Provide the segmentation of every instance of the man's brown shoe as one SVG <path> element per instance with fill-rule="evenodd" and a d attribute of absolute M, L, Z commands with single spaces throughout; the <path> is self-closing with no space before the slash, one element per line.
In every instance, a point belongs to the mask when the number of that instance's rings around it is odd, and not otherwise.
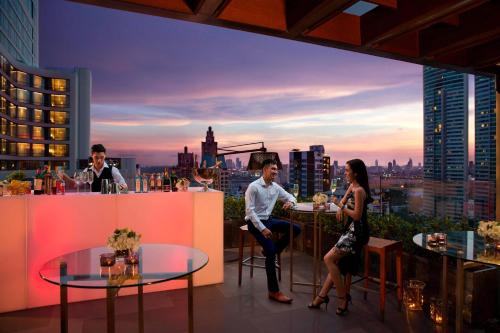
<path fill-rule="evenodd" d="M 293 299 L 285 295 L 281 292 L 277 291 L 279 292 L 269 292 L 268 296 L 269 298 L 269 299 L 282 303 L 291 304 Z"/>

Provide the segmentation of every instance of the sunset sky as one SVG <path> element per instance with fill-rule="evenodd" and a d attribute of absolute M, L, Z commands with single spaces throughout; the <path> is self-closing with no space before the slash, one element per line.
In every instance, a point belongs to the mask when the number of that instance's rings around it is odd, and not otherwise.
<path fill-rule="evenodd" d="M 405 164 L 411 156 L 415 165 L 422 161 L 423 130 L 422 99 L 422 66 L 313 45 L 232 30 L 56 0 L 40 0 L 40 67 L 84 67 L 92 70 L 91 142 L 103 143 L 114 156 L 135 156 L 141 164 L 155 165 L 176 164 L 177 154 L 184 146 L 198 154 L 208 126 L 212 126 L 220 146 L 262 141 L 270 151 L 278 151 L 283 162 L 288 163 L 288 152 L 294 148 L 307 150 L 310 144 L 322 144 L 332 159 L 341 163 L 358 156 L 372 166 L 377 158 L 382 165 L 395 158 L 399 164 Z"/>

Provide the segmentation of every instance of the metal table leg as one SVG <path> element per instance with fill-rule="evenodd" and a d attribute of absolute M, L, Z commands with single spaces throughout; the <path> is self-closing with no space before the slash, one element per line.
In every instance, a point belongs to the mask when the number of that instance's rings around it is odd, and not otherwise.
<path fill-rule="evenodd" d="M 461 258 L 457 258 L 456 282 L 456 303 L 455 326 L 455 332 L 460 333 L 463 331 L 463 311 L 464 289 L 464 280 L 463 261 Z"/>
<path fill-rule="evenodd" d="M 448 260 L 447 256 L 442 256 L 442 300 L 443 300 L 442 304 L 443 322 L 442 321 L 443 332 L 446 333 L 448 332 L 448 290 L 447 286 L 448 264 Z"/>
<path fill-rule="evenodd" d="M 60 325 L 61 333 L 67 333 L 68 331 L 68 291 L 66 286 L 61 285 L 60 288 Z"/>
<path fill-rule="evenodd" d="M 313 223 L 313 298 L 316 297 L 317 288 L 316 284 L 317 280 L 317 212 L 314 212 L 313 215 L 314 216 Z"/>
<path fill-rule="evenodd" d="M 107 313 L 107 333 L 114 333 L 115 331 L 115 304 L 114 299 L 118 291 L 113 288 L 107 288 L 106 291 L 107 295 L 106 299 L 107 301 L 106 305 Z"/>
<path fill-rule="evenodd" d="M 289 242 L 290 256 L 290 291 L 293 291 L 293 223 L 292 214 L 290 211 L 290 238 Z"/>
<path fill-rule="evenodd" d="M 193 278 L 191 273 L 187 278 L 188 280 L 188 327 L 188 331 L 189 333 L 193 333 L 194 331 L 193 309 Z"/>
<path fill-rule="evenodd" d="M 144 333 L 144 315 L 143 296 L 143 287 L 144 286 L 140 285 L 138 287 L 138 307 L 139 331 L 140 333 Z"/>

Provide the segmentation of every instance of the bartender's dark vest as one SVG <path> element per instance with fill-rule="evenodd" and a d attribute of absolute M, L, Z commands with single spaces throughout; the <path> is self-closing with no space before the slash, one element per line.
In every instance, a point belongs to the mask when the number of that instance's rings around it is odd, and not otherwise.
<path fill-rule="evenodd" d="M 92 192 L 100 192 L 101 190 L 101 185 L 102 179 L 110 179 L 109 183 L 113 182 L 112 170 L 112 166 L 107 167 L 106 169 L 104 166 L 100 176 L 98 178 L 94 170 L 93 174 L 94 172 L 94 179 L 92 185 Z"/>

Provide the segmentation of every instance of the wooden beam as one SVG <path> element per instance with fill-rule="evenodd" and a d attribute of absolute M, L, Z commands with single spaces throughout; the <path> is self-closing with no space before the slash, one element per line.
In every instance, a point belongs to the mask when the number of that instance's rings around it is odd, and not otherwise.
<path fill-rule="evenodd" d="M 450 16 L 456 15 L 482 4 L 488 0 L 399 0 L 397 10 L 392 10 L 387 8 L 379 7 L 367 13 L 361 17 L 361 23 L 362 43 L 365 47 L 370 48 L 384 43 L 389 40 L 413 31 L 417 31 L 428 27 L 445 19 Z"/>
<path fill-rule="evenodd" d="M 390 8 L 396 9 L 397 7 L 398 0 L 365 0 L 365 2 L 367 2 Z"/>
<path fill-rule="evenodd" d="M 467 65 L 470 67 L 475 67 L 480 68 L 491 67 L 495 66 L 500 63 L 500 38 L 492 42 L 473 48 L 467 50 Z"/>
<path fill-rule="evenodd" d="M 357 0 L 323 0 L 319 1 L 301 0 L 286 0 L 286 10 L 287 30 L 290 35 L 293 36 L 303 35 L 312 30 L 341 13 L 353 4 L 357 2 Z"/>
<path fill-rule="evenodd" d="M 499 21 L 500 9 L 500 2 L 495 1 L 473 9 L 465 13 L 460 16 L 460 23 L 458 27 L 442 26 L 437 26 L 421 31 L 420 36 L 420 46 L 421 56 L 428 57 L 432 57 L 455 52 L 478 45 L 483 44 L 500 37 L 500 25 Z"/>
<path fill-rule="evenodd" d="M 230 2 L 230 0 L 184 0 L 189 6 L 193 11 L 195 15 L 201 14 L 202 15 L 216 17 L 219 15 Z"/>

